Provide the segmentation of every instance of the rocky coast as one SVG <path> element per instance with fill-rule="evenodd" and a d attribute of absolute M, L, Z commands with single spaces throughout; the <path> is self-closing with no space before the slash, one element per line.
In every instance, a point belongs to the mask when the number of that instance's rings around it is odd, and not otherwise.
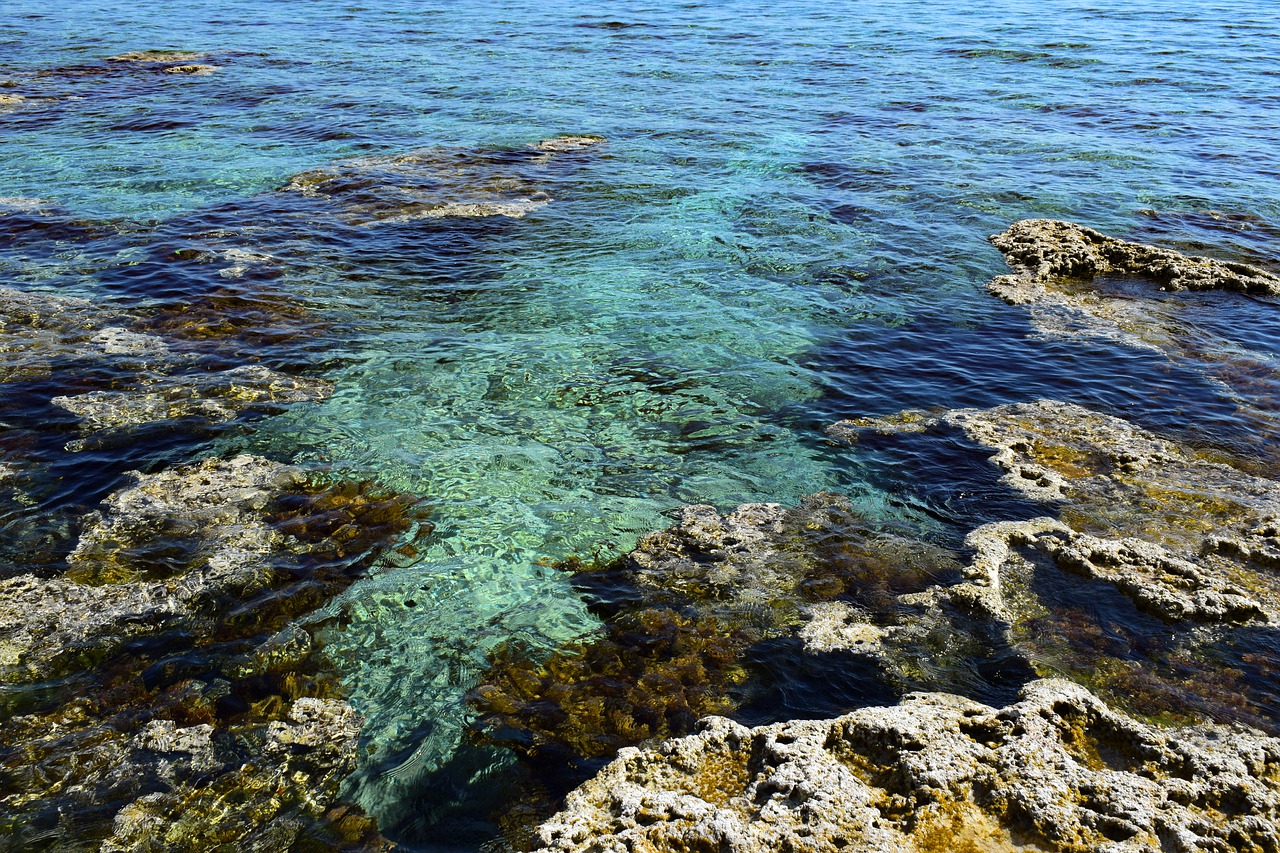
<path fill-rule="evenodd" d="M 845 655 L 824 665 L 869 666 L 897 702 L 824 719 L 745 726 L 719 715 L 706 717 L 684 736 L 654 739 L 645 729 L 604 770 L 569 794 L 561 812 L 538 827 L 527 846 L 546 851 L 804 850 L 1266 851 L 1280 849 L 1280 762 L 1277 625 L 1280 614 L 1280 484 L 1250 459 L 1161 437 L 1126 420 L 1061 401 L 1040 400 L 985 409 L 917 411 L 834 423 L 827 433 L 839 443 L 958 441 L 985 450 L 1000 485 L 1045 508 L 1043 516 L 995 521 L 971 531 L 960 552 L 948 553 L 904 531 L 871 530 L 836 496 L 816 496 L 796 509 L 751 504 L 720 517 L 711 507 L 686 507 L 673 528 L 650 536 L 618 567 L 632 591 L 626 595 L 716 620 L 723 635 L 749 645 L 767 636 L 794 635 L 799 655 Z M 1167 289 L 1218 288 L 1273 295 L 1280 280 L 1265 270 L 1119 241 L 1068 223 L 1030 220 L 992 238 L 1017 272 L 992 281 L 991 291 L 1015 304 L 1064 309 L 1095 323 L 1116 323 L 1108 301 L 1080 283 L 1109 273 L 1140 277 Z M 740 714 L 750 655 L 729 643 L 741 668 L 719 689 L 720 714 Z M 509 691 L 481 688 L 481 706 L 511 730 L 523 712 Z M 536 680 L 498 681 L 525 685 L 527 701 L 559 698 Z M 548 735 L 520 741 L 536 755 Z M 698 673 L 711 682 L 725 671 L 705 669 Z M 609 691 L 597 685 L 595 695 L 609 707 Z"/>
<path fill-rule="evenodd" d="M 961 445 L 988 458 L 988 480 L 1039 512 L 994 520 L 947 544 L 925 523 L 865 514 L 851 497 L 820 491 L 792 504 L 686 505 L 621 558 L 558 563 L 603 627 L 551 650 L 512 639 L 494 644 L 469 690 L 465 747 L 515 756 L 504 772 L 519 793 L 493 816 L 511 849 L 560 851 L 795 850 L 1280 851 L 1280 697 L 1272 678 L 1280 666 L 1280 488 L 1264 459 L 1191 443 L 1096 409 L 1045 399 L 994 406 L 847 418 L 825 432 L 846 454 L 876 442 Z M 17 544 L 0 580 L 0 670 L 6 725 L 0 739 L 0 849 L 196 850 L 387 849 L 375 822 L 341 798 L 361 754 L 361 724 L 323 647 L 342 619 L 342 591 L 432 529 L 424 499 L 319 466 L 288 465 L 257 454 L 202 456 L 203 440 L 256 418 L 323 401 L 342 390 L 305 368 L 304 354 L 333 329 L 331 319 L 276 287 L 287 253 L 253 243 L 253 229 L 209 228 L 148 262 L 208 279 L 200 294 L 98 302 L 0 287 L 0 389 L 38 401 L 53 418 L 0 449 L 0 502 L 36 504 L 43 470 L 161 434 L 191 451 L 190 458 L 118 473 L 92 506 L 69 509 Z M 1154 327 L 1134 293 L 1218 290 L 1262 300 L 1280 294 L 1280 279 L 1265 269 L 1116 240 L 1074 224 L 1032 219 L 992 238 L 1015 272 L 991 281 L 990 292 L 1029 311 L 1041 335 L 1102 337 L 1201 367 L 1218 382 L 1233 379 L 1210 345 L 1175 321 L 1185 307 L 1153 302 Z M 514 151 L 425 150 L 359 158 L 300 174 L 256 201 L 264 210 L 314 218 L 335 233 L 449 219 L 520 219 L 551 202 L 545 170 L 599 147 L 599 137 L 565 135 Z M 103 232 L 40 200 L 9 200 L 16 234 L 46 232 L 89 242 Z M 108 61 L 171 73 L 207 74 L 197 55 L 137 54 Z"/>

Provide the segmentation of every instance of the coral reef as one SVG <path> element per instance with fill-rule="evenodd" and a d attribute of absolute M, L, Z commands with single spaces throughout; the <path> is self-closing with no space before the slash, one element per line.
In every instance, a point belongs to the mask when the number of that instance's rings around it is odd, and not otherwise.
<path fill-rule="evenodd" d="M 1065 853 L 1105 850 L 1273 850 L 1280 844 L 1279 741 L 1242 729 L 1208 725 L 1166 731 L 1113 711 L 1078 685 L 1050 679 L 1028 684 L 1020 701 L 1001 710 L 947 694 L 912 694 L 896 707 L 865 708 L 832 720 L 789 722 L 749 729 L 722 718 L 708 718 L 697 734 L 638 749 L 625 749 L 604 771 L 569 796 L 563 811 L 540 827 L 542 850 L 572 852 L 707 850 L 734 851 L 990 851 L 1035 849 Z"/>

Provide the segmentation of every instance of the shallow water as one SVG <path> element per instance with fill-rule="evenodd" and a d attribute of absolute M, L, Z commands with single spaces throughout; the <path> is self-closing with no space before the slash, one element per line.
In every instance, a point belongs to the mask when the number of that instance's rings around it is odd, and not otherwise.
<path fill-rule="evenodd" d="M 868 515 L 912 520 L 947 544 L 999 512 L 972 448 L 931 460 L 873 444 L 854 452 L 829 445 L 820 428 L 836 419 L 916 407 L 982 406 L 1046 396 L 1093 405 L 1170 434 L 1249 453 L 1257 413 L 1272 411 L 1273 378 L 1234 386 L 1218 372 L 1117 343 L 1041 340 L 1023 313 L 988 296 L 981 285 L 1004 266 L 984 237 L 1030 215 L 1072 219 L 1114 234 L 1269 264 L 1279 257 L 1280 99 L 1272 52 L 1280 17 L 1270 3 L 1055 2 L 974 8 L 970 3 L 620 3 L 597 15 L 570 3 L 340 3 L 70 4 L 12 0 L 0 25 L 0 91 L 27 99 L 0 111 L 0 197 L 47 199 L 62 211 L 56 221 L 0 235 L 0 283 L 155 310 L 204 297 L 227 282 L 219 264 L 187 262 L 176 253 L 191 245 L 269 254 L 244 280 L 307 311 L 303 335 L 251 317 L 232 356 L 333 381 L 332 399 L 190 437 L 64 452 L 71 418 L 50 413 L 42 384 L 5 386 L 5 422 L 43 472 L 36 502 L 5 517 L 6 530 L 32 531 L 101 498 L 129 468 L 149 469 L 213 451 L 251 450 L 289 461 L 326 462 L 431 500 L 436 530 L 345 594 L 327 641 L 353 701 L 366 715 L 367 755 L 348 792 L 406 844 L 427 844 L 442 833 L 421 816 L 482 796 L 501 755 L 453 757 L 468 716 L 462 700 L 494 647 L 517 637 L 540 649 L 588 633 L 597 621 L 549 561 L 623 553 L 681 503 L 785 502 L 822 489 L 849 494 Z M 346 159 L 424 149 L 491 153 L 486 170 L 514 170 L 553 200 L 523 217 L 354 223 L 280 188 L 293 175 Z M 1274 370 L 1274 303 L 1248 299 L 1199 323 L 1197 334 Z M 148 47 L 209 51 L 210 76 L 151 74 L 103 58 Z M 558 133 L 603 135 L 604 144 L 539 165 L 518 151 Z"/>

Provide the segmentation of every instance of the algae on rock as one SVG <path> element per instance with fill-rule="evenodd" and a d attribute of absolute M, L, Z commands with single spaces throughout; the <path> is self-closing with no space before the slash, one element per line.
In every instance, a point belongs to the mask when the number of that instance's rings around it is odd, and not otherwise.
<path fill-rule="evenodd" d="M 997 709 L 949 694 L 913 693 L 895 707 L 864 708 L 835 719 L 787 722 L 750 729 L 716 716 L 705 720 L 698 734 L 622 752 L 607 768 L 568 797 L 563 811 L 540 827 L 541 849 L 550 853 L 665 853 L 672 850 L 767 851 L 818 851 L 987 853 L 1033 849 L 1063 853 L 1178 850 L 1182 851 L 1273 850 L 1280 846 L 1280 741 L 1244 729 L 1210 725 L 1164 731 L 1115 712 L 1076 684 L 1048 679 L 1027 685 L 1019 702 Z"/>

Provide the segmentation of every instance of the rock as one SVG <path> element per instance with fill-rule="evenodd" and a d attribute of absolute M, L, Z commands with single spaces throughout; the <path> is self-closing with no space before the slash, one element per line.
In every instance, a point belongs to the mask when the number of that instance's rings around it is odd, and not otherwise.
<path fill-rule="evenodd" d="M 415 499 L 381 493 L 365 484 L 313 484 L 302 469 L 243 454 L 228 461 L 214 460 L 148 475 L 135 475 L 135 485 L 117 491 L 85 519 L 79 542 L 69 556 L 66 576 L 47 578 L 26 574 L 0 581 L 0 683 L 41 681 L 85 668 L 117 652 L 134 638 L 183 631 L 189 643 L 226 635 L 240 625 L 252 631 L 318 606 L 323 589 L 332 595 L 352 581 L 376 551 L 389 545 L 422 515 Z"/>
<path fill-rule="evenodd" d="M 1168 730 L 1147 726 L 1111 709 L 1081 687 L 1058 679 L 1030 683 L 1017 703 L 999 710 L 949 694 L 915 693 L 895 707 L 865 708 L 832 720 L 796 721 L 749 729 L 722 718 L 707 718 L 697 734 L 623 752 L 599 774 L 567 797 L 564 810 L 540 827 L 541 850 L 563 853 L 641 853 L 677 850 L 762 851 L 991 851 L 1036 849 L 1066 853 L 1093 851 L 1178 851 L 1268 850 L 1280 845 L 1280 741 L 1246 729 L 1207 725 Z"/>
<path fill-rule="evenodd" d="M 182 74 L 196 76 L 208 76 L 220 70 L 220 66 L 208 64 L 183 64 L 165 67 L 162 72 L 172 74 Z"/>
<path fill-rule="evenodd" d="M 160 50 L 141 50 L 128 52 L 108 57 L 107 61 L 111 62 L 134 63 L 192 63 L 206 57 L 207 53 L 199 52 Z"/>
<path fill-rule="evenodd" d="M 23 103 L 27 100 L 24 96 L 8 93 L 0 93 L 0 107 L 7 106 L 15 106 Z"/>
<path fill-rule="evenodd" d="M 527 152 L 480 152 L 450 149 L 422 149 L 404 154 L 357 158 L 292 177 L 282 190 L 333 202 L 342 218 L 353 225 L 406 222 L 423 219 L 493 217 L 520 218 L 552 201 L 548 193 L 537 186 L 537 175 L 529 170 L 529 166 L 544 166 L 559 154 L 583 150 L 603 141 L 596 137 L 559 137 L 541 142 Z"/>
<path fill-rule="evenodd" d="M 1231 719 L 1270 729 L 1277 727 L 1267 683 L 1280 658 L 1271 639 L 1280 616 L 1280 584 L 1274 580 L 1274 567 L 1280 563 L 1280 483 L 1227 465 L 1222 456 L 1192 449 L 1119 419 L 1069 404 L 1044 400 L 983 410 L 965 409 L 939 414 L 930 430 L 956 428 L 994 452 L 990 459 L 1006 485 L 1054 509 L 1060 517 L 990 523 L 970 533 L 965 543 L 974 555 L 964 570 L 965 581 L 940 592 L 948 604 L 997 631 L 1004 624 L 1008 643 L 1045 674 L 1069 673 L 1120 707 L 1168 720 Z"/>
<path fill-rule="evenodd" d="M 54 397 L 50 402 L 80 417 L 86 431 L 138 426 L 181 418 L 197 418 L 213 423 L 230 421 L 249 409 L 278 408 L 294 403 L 320 401 L 332 395 L 333 385 L 325 380 L 288 376 L 258 365 L 251 365 L 215 373 L 196 373 L 164 378 L 139 388 L 117 391 L 95 391 L 77 395 Z"/>
<path fill-rule="evenodd" d="M 605 141 L 603 137 L 588 135 L 566 135 L 543 140 L 533 145 L 534 149 L 542 152 L 557 153 L 571 152 L 583 150 L 599 145 Z"/>
<path fill-rule="evenodd" d="M 293 622 L 327 603 L 423 516 L 415 499 L 380 491 L 369 483 L 332 483 L 292 466 L 246 455 L 143 475 L 112 495 L 87 519 L 63 576 L 24 575 L 0 581 L 0 681 L 14 697 L 37 696 L 35 710 L 6 719 L 0 729 L 0 762 L 11 771 L 0 775 L 0 836 L 22 848 L 39 844 L 71 849 L 89 837 L 104 850 L 177 850 L 386 849 L 371 822 L 354 809 L 338 804 L 338 785 L 355 768 L 360 719 L 338 696 L 331 663 L 319 655 L 311 624 Z M 60 814 L 55 828 L 43 818 Z"/>
<path fill-rule="evenodd" d="M 1016 222 L 1005 231 L 989 238 L 1016 270 L 1015 275 L 998 278 L 989 285 L 991 290 L 1014 304 L 1036 300 L 1035 288 L 1056 277 L 1091 278 L 1107 275 L 1130 275 L 1150 279 L 1166 290 L 1225 290 L 1264 295 L 1280 295 L 1280 277 L 1251 265 L 1199 257 L 1189 257 L 1171 250 L 1118 240 L 1086 227 L 1056 220 L 1034 219 Z"/>
<path fill-rule="evenodd" d="M 116 492 L 86 522 L 79 543 L 69 557 L 67 577 L 41 578 L 26 574 L 0 581 L 0 682 L 43 681 L 69 669 L 85 668 L 119 649 L 132 638 L 182 629 L 206 634 L 217 629 L 222 609 L 268 587 L 277 578 L 272 559 L 290 548 L 287 539 L 268 523 L 267 508 L 276 495 L 303 482 L 302 471 L 247 454 L 226 462 L 211 460 L 196 466 L 136 478 L 136 485 Z"/>

